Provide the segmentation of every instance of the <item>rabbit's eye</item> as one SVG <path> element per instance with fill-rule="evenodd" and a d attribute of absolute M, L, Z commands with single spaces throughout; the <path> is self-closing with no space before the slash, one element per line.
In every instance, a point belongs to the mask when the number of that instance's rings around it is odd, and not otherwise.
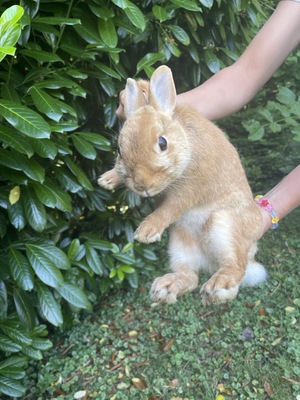
<path fill-rule="evenodd" d="M 165 151 L 167 148 L 167 141 L 164 137 L 160 136 L 158 140 L 158 143 L 161 151 Z"/>

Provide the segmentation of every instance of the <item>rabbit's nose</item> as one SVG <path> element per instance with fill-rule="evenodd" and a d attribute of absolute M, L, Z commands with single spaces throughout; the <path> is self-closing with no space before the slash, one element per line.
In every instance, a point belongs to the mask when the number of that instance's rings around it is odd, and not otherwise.
<path fill-rule="evenodd" d="M 139 193 L 142 193 L 147 191 L 147 187 L 144 185 L 139 183 L 135 183 L 134 185 L 134 189 Z"/>

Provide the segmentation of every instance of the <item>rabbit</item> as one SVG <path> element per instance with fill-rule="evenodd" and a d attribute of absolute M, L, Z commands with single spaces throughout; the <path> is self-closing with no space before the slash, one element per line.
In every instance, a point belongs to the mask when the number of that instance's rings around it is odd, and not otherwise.
<path fill-rule="evenodd" d="M 262 229 L 262 221 L 260 212 L 255 202 L 237 151 L 221 129 L 188 105 L 176 105 L 176 91 L 171 70 L 164 64 L 155 70 L 149 82 L 141 82 L 128 78 L 125 89 L 125 121 L 118 138 L 118 154 L 114 168 L 101 176 L 98 180 L 99 185 L 110 190 L 121 184 L 143 197 L 160 196 L 160 201 L 156 209 L 143 220 L 135 232 L 135 239 L 143 243 L 159 242 L 164 231 L 169 228 L 169 255 L 171 272 L 155 279 L 150 291 L 153 302 L 173 304 L 179 296 L 198 287 L 199 272 L 205 270 L 212 276 L 200 289 L 203 305 L 224 303 L 235 298 L 242 284 L 254 286 L 268 278 L 264 267 L 254 259 L 257 248 L 257 239 Z"/>

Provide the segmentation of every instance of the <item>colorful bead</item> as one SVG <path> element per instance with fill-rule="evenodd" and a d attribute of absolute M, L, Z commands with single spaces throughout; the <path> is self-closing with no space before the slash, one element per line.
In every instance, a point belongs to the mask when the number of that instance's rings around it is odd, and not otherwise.
<path fill-rule="evenodd" d="M 271 217 L 272 226 L 271 227 L 272 229 L 276 229 L 278 226 L 279 218 L 276 211 L 275 211 L 273 207 L 266 198 L 265 199 L 262 195 L 258 195 L 255 197 L 255 201 L 269 213 Z"/>

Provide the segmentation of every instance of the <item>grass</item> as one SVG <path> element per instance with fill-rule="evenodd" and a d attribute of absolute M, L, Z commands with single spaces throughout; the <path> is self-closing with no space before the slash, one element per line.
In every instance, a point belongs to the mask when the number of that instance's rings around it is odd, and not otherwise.
<path fill-rule="evenodd" d="M 24 399 L 70 399 L 74 398 L 108 400 L 171 400 L 278 399 L 300 399 L 300 337 L 299 328 L 300 312 L 299 267 L 300 242 L 297 237 L 300 212 L 295 212 L 282 222 L 278 230 L 267 233 L 261 241 L 259 259 L 268 267 L 269 275 L 268 282 L 260 287 L 241 289 L 237 299 L 225 305 L 202 307 L 199 289 L 183 297 L 173 306 L 154 306 L 149 299 L 148 292 L 151 282 L 147 280 L 138 290 L 121 291 L 107 296 L 99 305 L 96 311 L 84 319 L 76 322 L 72 330 L 54 338 L 56 344 L 51 351 L 47 352 L 43 361 L 32 363 L 27 372 L 27 383 L 31 389 Z M 160 275 L 159 266 L 155 274 Z"/>

